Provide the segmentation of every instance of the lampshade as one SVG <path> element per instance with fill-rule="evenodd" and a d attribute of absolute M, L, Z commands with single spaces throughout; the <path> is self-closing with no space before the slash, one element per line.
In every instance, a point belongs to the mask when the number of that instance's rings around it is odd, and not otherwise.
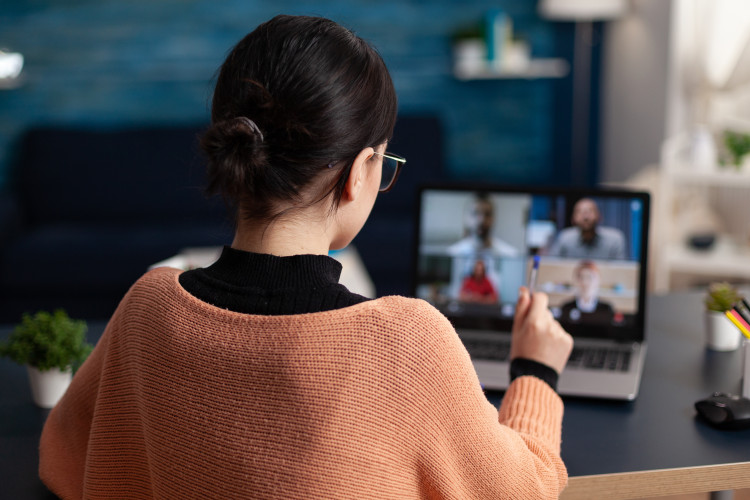
<path fill-rule="evenodd" d="M 20 74 L 22 69 L 24 60 L 22 55 L 19 53 L 9 53 L 0 51 L 0 80 L 8 79 L 8 80 L 17 78 Z"/>
<path fill-rule="evenodd" d="M 538 9 L 540 15 L 545 18 L 553 20 L 564 21 L 588 21 L 607 20 L 614 19 L 624 14 L 627 9 L 627 0 L 539 0 Z"/>

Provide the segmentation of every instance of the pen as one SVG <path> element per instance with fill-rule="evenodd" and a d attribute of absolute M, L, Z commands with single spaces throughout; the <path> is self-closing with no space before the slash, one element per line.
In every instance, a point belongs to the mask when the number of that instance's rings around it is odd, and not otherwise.
<path fill-rule="evenodd" d="M 732 310 L 736 311 L 746 322 L 750 323 L 750 308 L 748 308 L 747 303 L 744 299 L 740 300 L 733 305 Z"/>
<path fill-rule="evenodd" d="M 750 322 L 750 306 L 743 296 L 734 306 L 734 309 L 737 309 L 738 311 L 743 317 L 746 321 Z"/>
<path fill-rule="evenodd" d="M 725 311 L 726 315 L 733 324 L 742 332 L 744 336 L 750 339 L 750 325 L 746 322 L 744 320 L 740 314 L 734 310 L 729 311 Z"/>
<path fill-rule="evenodd" d="M 533 265 L 530 271 L 528 281 L 528 288 L 530 293 L 533 293 L 535 288 L 540 260 L 540 255 L 535 255 L 533 259 Z"/>

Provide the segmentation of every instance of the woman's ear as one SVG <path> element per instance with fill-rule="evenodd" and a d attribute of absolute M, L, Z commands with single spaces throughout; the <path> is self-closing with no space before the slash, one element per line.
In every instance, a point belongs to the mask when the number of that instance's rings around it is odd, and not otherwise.
<path fill-rule="evenodd" d="M 352 164 L 347 181 L 342 194 L 342 201 L 354 201 L 361 191 L 364 185 L 365 179 L 368 174 L 367 163 L 370 158 L 374 155 L 374 149 L 371 147 L 366 147 L 357 156 Z"/>

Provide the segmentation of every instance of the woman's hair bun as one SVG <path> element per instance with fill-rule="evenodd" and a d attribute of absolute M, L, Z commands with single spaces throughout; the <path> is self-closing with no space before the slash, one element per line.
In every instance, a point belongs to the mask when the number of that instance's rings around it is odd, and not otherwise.
<path fill-rule="evenodd" d="M 264 136 L 258 125 L 248 117 L 242 116 L 216 122 L 206 131 L 201 141 L 201 146 L 207 157 L 207 166 L 208 182 L 207 189 L 209 193 L 220 193 L 231 198 L 243 192 L 252 191 L 254 173 L 259 169 L 266 167 L 267 159 L 264 142 Z"/>

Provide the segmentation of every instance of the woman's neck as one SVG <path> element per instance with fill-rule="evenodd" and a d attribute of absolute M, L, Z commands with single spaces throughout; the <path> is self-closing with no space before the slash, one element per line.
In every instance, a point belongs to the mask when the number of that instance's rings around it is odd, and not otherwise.
<path fill-rule="evenodd" d="M 330 242 L 325 233 L 319 226 L 312 224 L 307 225 L 285 221 L 278 221 L 269 225 L 251 226 L 247 224 L 239 226 L 231 246 L 236 249 L 259 253 L 283 256 L 310 254 L 327 255 L 329 250 Z"/>
<path fill-rule="evenodd" d="M 326 231 L 326 223 L 297 219 L 280 219 L 267 224 L 261 224 L 244 221 L 239 222 L 231 247 L 240 250 L 282 256 L 311 254 L 316 255 L 327 255 L 330 248 L 330 239 Z"/>

